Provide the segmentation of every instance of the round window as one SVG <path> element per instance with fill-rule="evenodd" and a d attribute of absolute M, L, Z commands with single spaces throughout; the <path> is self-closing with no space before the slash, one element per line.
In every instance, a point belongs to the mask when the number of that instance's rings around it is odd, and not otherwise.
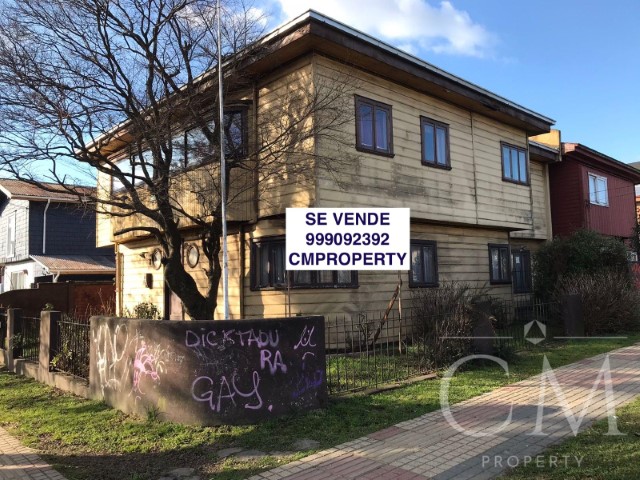
<path fill-rule="evenodd" d="M 155 249 L 152 254 L 152 263 L 153 267 L 157 270 L 162 266 L 162 253 L 159 249 Z"/>
<path fill-rule="evenodd" d="M 193 268 L 198 264 L 199 258 L 199 251 L 197 246 L 195 245 L 189 245 L 188 249 L 187 250 L 187 262 L 190 267 Z"/>

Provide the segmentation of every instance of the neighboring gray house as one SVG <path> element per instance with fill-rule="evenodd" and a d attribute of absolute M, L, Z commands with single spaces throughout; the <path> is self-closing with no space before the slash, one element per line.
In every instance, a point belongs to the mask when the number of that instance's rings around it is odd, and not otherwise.
<path fill-rule="evenodd" d="M 111 280 L 115 274 L 115 261 L 113 248 L 97 248 L 95 236 L 96 225 L 95 213 L 85 208 L 75 195 L 64 192 L 49 192 L 25 182 L 0 178 L 0 292 L 31 287 L 35 283 L 43 281 L 94 280 Z"/>

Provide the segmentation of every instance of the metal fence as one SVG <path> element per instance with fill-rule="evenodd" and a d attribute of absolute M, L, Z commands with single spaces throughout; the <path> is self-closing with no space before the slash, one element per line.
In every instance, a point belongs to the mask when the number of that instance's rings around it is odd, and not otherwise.
<path fill-rule="evenodd" d="M 325 314 L 325 326 L 327 353 L 327 382 L 330 395 L 377 388 L 383 385 L 405 380 L 448 366 L 456 360 L 474 351 L 473 327 L 479 315 L 489 316 L 495 337 L 493 343 L 498 354 L 506 348 L 517 350 L 533 348 L 540 343 L 542 338 L 550 339 L 560 326 L 560 308 L 558 303 L 543 303 L 529 296 L 507 298 L 488 297 L 480 304 L 452 309 L 448 312 L 436 315 L 426 314 L 419 308 L 404 309 L 401 316 L 397 310 L 391 311 L 386 319 L 382 312 L 366 312 L 349 315 Z"/>
<path fill-rule="evenodd" d="M 516 350 L 530 349 L 544 341 L 561 334 L 562 328 L 560 303 L 554 302 L 544 302 L 531 298 L 500 299 L 491 301 L 491 319 L 493 323 L 496 338 L 495 343 L 498 349 L 506 347 Z"/>
<path fill-rule="evenodd" d="M 0 349 L 6 349 L 7 326 L 6 309 L 0 307 Z"/>
<path fill-rule="evenodd" d="M 401 318 L 397 311 L 392 311 L 385 320 L 382 312 L 374 313 L 369 312 L 351 315 L 335 315 L 326 317 L 325 324 L 327 355 L 327 380 L 329 393 L 333 394 L 375 388 L 381 385 L 403 380 L 429 371 L 424 342 L 420 341 L 412 325 L 411 314 L 408 309 Z"/>
<path fill-rule="evenodd" d="M 90 350 L 90 325 L 88 320 L 75 319 L 64 314 L 56 324 L 57 331 L 55 336 L 56 342 L 51 348 L 51 366 L 53 370 L 66 373 L 80 377 L 89 380 Z"/>
<path fill-rule="evenodd" d="M 36 362 L 39 361 L 40 335 L 40 317 L 23 317 L 16 323 L 13 339 L 14 357 Z"/>

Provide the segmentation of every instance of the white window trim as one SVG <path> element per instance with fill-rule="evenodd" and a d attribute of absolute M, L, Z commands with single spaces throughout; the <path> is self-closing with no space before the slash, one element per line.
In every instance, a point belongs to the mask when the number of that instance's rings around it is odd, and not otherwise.
<path fill-rule="evenodd" d="M 588 173 L 588 179 L 589 199 L 591 204 L 609 207 L 608 196 L 608 178 L 594 173 Z M 597 189 L 598 181 L 603 181 L 605 185 L 605 189 L 602 191 L 598 190 L 595 191 L 595 200 L 592 199 L 591 190 L 591 178 L 593 178 L 595 182 L 595 188 Z M 604 199 L 600 199 L 600 195 L 604 195 Z"/>

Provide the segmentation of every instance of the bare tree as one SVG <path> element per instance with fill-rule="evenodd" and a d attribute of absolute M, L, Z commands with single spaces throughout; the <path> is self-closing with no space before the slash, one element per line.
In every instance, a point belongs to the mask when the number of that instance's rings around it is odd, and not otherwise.
<path fill-rule="evenodd" d="M 241 115 L 228 114 L 223 126 L 211 119 L 219 107 L 216 66 L 218 47 L 223 49 L 226 101 L 242 106 L 249 88 L 257 79 L 248 75 L 245 66 L 263 53 L 264 43 L 258 42 L 266 22 L 250 4 L 224 2 L 221 47 L 216 43 L 216 11 L 212 0 L 0 0 L 0 167 L 17 177 L 49 189 L 42 180 L 55 181 L 59 188 L 85 197 L 87 191 L 74 189 L 68 166 L 108 179 L 88 201 L 99 212 L 117 219 L 117 237 L 137 231 L 155 238 L 163 250 L 166 284 L 180 297 L 188 314 L 195 319 L 213 318 L 221 274 L 221 224 L 219 141 L 221 127 L 226 137 L 229 201 L 231 206 L 251 190 L 254 196 L 277 180 L 310 174 L 310 165 L 323 163 L 329 173 L 341 167 L 336 157 L 327 159 L 305 145 L 324 136 L 338 139 L 342 125 L 350 119 L 352 109 L 346 105 L 348 82 L 319 82 L 281 94 L 275 107 L 255 117 L 252 141 L 247 143 L 245 121 Z M 182 250 L 186 225 L 197 228 L 206 262 L 207 293 L 201 294 L 195 280 L 183 267 Z M 184 128 L 190 128 L 189 152 L 180 139 L 187 135 Z"/>

